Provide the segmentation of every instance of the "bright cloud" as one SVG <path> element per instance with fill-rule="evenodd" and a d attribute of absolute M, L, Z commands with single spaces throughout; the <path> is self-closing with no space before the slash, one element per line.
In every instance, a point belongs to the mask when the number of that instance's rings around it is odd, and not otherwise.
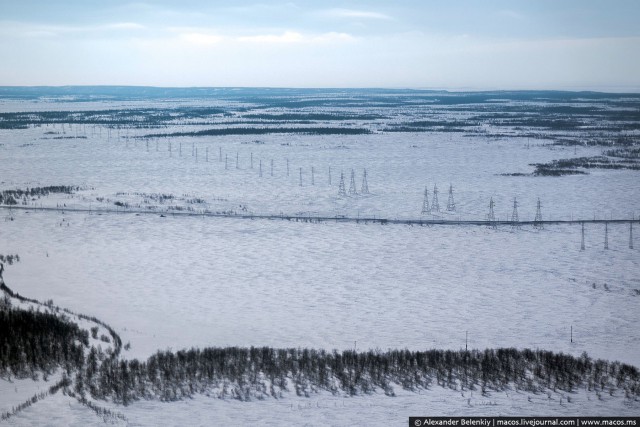
<path fill-rule="evenodd" d="M 640 89 L 640 30 L 635 19 L 640 12 L 640 3 L 631 0 L 616 8 L 597 0 L 479 2 L 475 0 L 390 2 L 386 1 L 331 2 L 251 0 L 231 2 L 192 0 L 135 3 L 124 0 L 109 2 L 58 1 L 0 2 L 0 83 L 9 84 L 125 84 L 239 86 L 374 87 L 565 88 L 573 87 L 596 88 L 612 85 Z"/>
<path fill-rule="evenodd" d="M 346 42 L 356 40 L 351 34 L 332 32 L 321 34 L 303 34 L 299 32 L 291 31 L 287 31 L 281 34 L 269 34 L 237 37 L 236 40 L 241 42 L 258 43 L 319 43 L 342 42 Z"/>

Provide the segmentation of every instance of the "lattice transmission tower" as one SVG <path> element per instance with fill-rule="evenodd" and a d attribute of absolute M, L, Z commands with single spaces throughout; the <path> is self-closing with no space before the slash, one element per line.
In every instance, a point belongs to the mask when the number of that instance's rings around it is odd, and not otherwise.
<path fill-rule="evenodd" d="M 344 173 L 342 171 L 341 173 L 339 187 L 338 195 L 343 197 L 347 195 L 345 187 L 344 177 Z"/>
<path fill-rule="evenodd" d="M 543 218 L 542 220 L 541 206 L 541 202 L 539 198 L 538 198 L 537 202 L 536 213 L 534 220 L 534 227 L 538 228 L 542 228 L 542 224 Z"/>
<path fill-rule="evenodd" d="M 355 181 L 355 173 L 353 169 L 352 168 L 351 173 L 350 182 L 349 195 L 356 195 L 357 193 L 357 191 Z"/>
<path fill-rule="evenodd" d="M 369 194 L 369 191 L 367 179 L 367 173 L 366 169 L 364 169 L 362 182 L 361 189 L 361 194 Z"/>
<path fill-rule="evenodd" d="M 495 228 L 496 224 L 495 223 L 495 215 L 494 210 L 495 204 L 491 196 L 489 206 L 489 212 L 487 218 L 487 219 L 491 224 L 491 226 Z"/>
<path fill-rule="evenodd" d="M 450 185 L 448 198 L 447 207 L 447 211 L 449 211 L 451 212 L 456 210 L 456 208 L 453 193 L 453 188 L 451 183 Z"/>
<path fill-rule="evenodd" d="M 425 186 L 423 204 L 421 213 L 424 214 L 426 214 L 430 212 L 429 203 L 429 199 L 428 190 L 427 186 Z"/>
<path fill-rule="evenodd" d="M 438 185 L 434 184 L 433 197 L 431 208 L 432 212 L 433 211 L 439 212 L 440 210 L 438 199 L 438 191 L 437 186 Z"/>

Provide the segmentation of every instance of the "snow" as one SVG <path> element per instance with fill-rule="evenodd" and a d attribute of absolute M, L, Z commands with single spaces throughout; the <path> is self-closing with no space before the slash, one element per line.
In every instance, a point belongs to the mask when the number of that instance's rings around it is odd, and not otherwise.
<path fill-rule="evenodd" d="M 224 400 L 198 395 L 191 399 L 168 403 L 153 401 L 140 401 L 126 407 L 99 403 L 104 407 L 117 411 L 126 417 L 126 421 L 110 418 L 105 421 L 70 397 L 58 393 L 23 411 L 8 421 L 8 425 L 17 426 L 43 425 L 42 419 L 50 420 L 47 425 L 81 426 L 88 425 L 120 425 L 143 426 L 178 426 L 238 425 L 255 424 L 271 426 L 293 425 L 334 426 L 358 425 L 385 426 L 405 426 L 410 416 L 502 416 L 516 414 L 520 416 L 637 416 L 639 403 L 630 403 L 619 396 L 602 395 L 600 400 L 592 393 L 587 393 L 582 390 L 570 394 L 553 392 L 535 395 L 513 391 L 494 393 L 484 397 L 479 392 L 455 391 L 436 387 L 421 394 L 403 391 L 400 387 L 395 387 L 399 393 L 395 398 L 379 394 L 352 398 L 334 397 L 329 394 L 308 398 L 289 396 L 282 400 L 270 399 L 248 402 Z"/>
<path fill-rule="evenodd" d="M 3 243 L 21 256 L 21 262 L 6 270 L 5 278 L 17 292 L 40 299 L 53 298 L 55 304 L 95 316 L 113 326 L 132 347 L 131 356 L 146 357 L 158 349 L 230 345 L 292 347 L 304 346 L 332 349 L 360 348 L 462 348 L 467 330 L 471 348 L 499 347 L 540 348 L 618 360 L 640 365 L 640 342 L 635 325 L 638 297 L 633 289 L 640 289 L 637 253 L 625 247 L 627 227 L 609 226 L 610 251 L 592 241 L 602 230 L 588 228 L 587 251 L 580 251 L 580 226 L 554 226 L 540 231 L 441 226 L 421 227 L 263 221 L 159 216 L 64 214 L 69 226 L 59 226 L 61 214 L 15 212 L 15 220 L 4 223 Z M 575 343 L 569 342 L 572 324 Z"/>
<path fill-rule="evenodd" d="M 542 230 L 459 226 L 412 227 L 400 225 L 298 222 L 161 215 L 171 205 L 212 211 L 248 208 L 246 212 L 420 218 L 424 187 L 438 184 L 440 206 L 445 209 L 449 184 L 453 184 L 458 212 L 439 214 L 445 218 L 484 219 L 492 196 L 499 220 L 509 218 L 514 197 L 518 197 L 521 220 L 533 220 L 537 198 L 542 199 L 544 219 L 632 218 L 640 215 L 637 171 L 592 171 L 587 175 L 556 177 L 508 177 L 499 174 L 532 171 L 530 164 L 574 156 L 574 150 L 546 146 L 548 140 L 531 140 L 529 150 L 522 138 L 495 140 L 451 134 L 379 134 L 350 136 L 274 135 L 237 137 L 171 138 L 172 157 L 166 141 L 142 140 L 107 139 L 106 131 L 84 139 L 42 140 L 45 127 L 0 132 L 0 189 L 53 185 L 83 185 L 76 195 L 55 195 L 29 202 L 39 206 L 114 208 L 114 200 L 147 206 L 138 193 L 175 195 L 175 199 L 157 207 L 153 215 L 13 209 L 0 227 L 0 254 L 19 253 L 21 261 L 5 269 L 5 282 L 18 293 L 92 316 L 110 324 L 132 348 L 122 356 L 145 358 L 159 349 L 233 345 L 244 346 L 309 347 L 329 349 L 464 348 L 467 332 L 469 348 L 505 347 L 536 348 L 620 361 L 640 366 L 640 336 L 637 329 L 640 282 L 638 249 L 628 249 L 629 224 L 609 224 L 609 250 L 603 250 L 604 226 L 586 225 L 586 251 L 580 251 L 579 225 L 551 225 Z M 138 402 L 128 407 L 112 406 L 127 416 L 132 425 L 182 425 L 187 418 L 194 425 L 243 423 L 337 425 L 368 423 L 372 425 L 404 425 L 410 415 L 638 414 L 637 403 L 579 392 L 561 406 L 559 396 L 496 393 L 488 397 L 438 389 L 416 394 L 395 387 L 396 399 L 380 395 L 351 398 L 324 396 L 250 402 L 221 401 L 203 396 L 176 403 Z M 11 425 L 34 425 L 46 418 L 53 425 L 85 425 L 103 422 L 90 410 L 58 392 L 11 419 Z M 338 198 L 339 171 L 344 171 L 347 188 L 352 167 L 359 190 L 365 167 L 371 194 Z M 576 156 L 600 155 L 600 148 L 579 148 Z M 12 405 L 3 389 L 15 387 L 3 381 L 2 406 Z M 219 150 L 229 156 L 228 170 L 218 159 Z M 198 162 L 191 155 L 192 143 L 198 147 Z M 258 160 L 263 160 L 263 178 L 258 175 Z M 309 182 L 312 165 L 316 173 L 314 186 Z M 299 186 L 299 168 L 303 169 L 303 186 Z M 274 177 L 270 173 L 270 159 L 274 159 Z M 286 177 L 286 158 L 290 163 L 290 175 Z M 187 202 L 201 197 L 206 203 Z M 253 152 L 254 168 L 248 162 Z"/>

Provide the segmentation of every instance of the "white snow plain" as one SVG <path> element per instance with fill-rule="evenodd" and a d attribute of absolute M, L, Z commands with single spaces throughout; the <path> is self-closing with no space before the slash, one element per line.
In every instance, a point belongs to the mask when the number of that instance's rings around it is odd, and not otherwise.
<path fill-rule="evenodd" d="M 469 348 L 505 347 L 536 348 L 620 361 L 640 366 L 639 310 L 640 284 L 638 249 L 629 249 L 629 225 L 609 225 L 609 250 L 603 250 L 604 226 L 586 226 L 586 251 L 580 251 L 579 225 L 551 225 L 542 230 L 461 226 L 416 227 L 389 225 L 173 216 L 159 217 L 169 205 L 246 213 L 370 216 L 393 218 L 431 218 L 420 214 L 424 188 L 438 184 L 441 210 L 446 209 L 448 184 L 453 183 L 457 212 L 437 214 L 446 218 L 485 219 L 490 196 L 497 202 L 496 215 L 503 220 L 511 216 L 513 197 L 518 197 L 520 219 L 533 220 L 537 198 L 542 200 L 544 219 L 630 218 L 639 216 L 638 171 L 592 171 L 587 175 L 559 177 L 511 177 L 500 173 L 531 172 L 529 164 L 574 156 L 574 151 L 520 138 L 495 140 L 451 134 L 428 133 L 345 136 L 280 135 L 183 138 L 171 138 L 172 152 L 169 156 L 167 139 L 145 141 L 89 134 L 87 139 L 44 140 L 45 127 L 0 132 L 1 189 L 54 185 L 81 185 L 84 189 L 72 196 L 56 195 L 28 202 L 36 206 L 113 208 L 116 200 L 147 208 L 142 194 L 173 194 L 177 199 L 159 205 L 152 215 L 23 210 L 2 211 L 0 253 L 18 253 L 22 261 L 5 269 L 5 282 L 18 293 L 97 317 L 113 327 L 132 348 L 122 356 L 145 358 L 159 349 L 235 345 L 337 349 L 464 348 L 467 333 Z M 580 392 L 562 404 L 559 396 L 500 393 L 488 398 L 437 389 L 416 395 L 395 387 L 398 398 L 377 395 L 345 399 L 328 395 L 251 403 L 220 401 L 202 396 L 176 403 L 137 402 L 125 408 L 114 406 L 134 424 L 199 425 L 262 421 L 267 424 L 343 425 L 348 424 L 401 425 L 412 415 L 638 414 L 638 404 L 608 397 L 601 401 Z M 102 422 L 95 414 L 59 393 L 11 418 L 13 425 L 30 425 L 52 415 L 51 425 L 83 425 Z M 367 169 L 370 194 L 338 198 L 339 173 L 344 170 L 347 190 L 352 167 L 360 190 L 363 168 Z M 579 148 L 577 156 L 600 154 L 599 148 Z M 227 169 L 219 158 L 220 151 L 228 158 Z M 200 197 L 204 203 L 187 202 Z M 263 161 L 262 178 L 257 167 Z"/>

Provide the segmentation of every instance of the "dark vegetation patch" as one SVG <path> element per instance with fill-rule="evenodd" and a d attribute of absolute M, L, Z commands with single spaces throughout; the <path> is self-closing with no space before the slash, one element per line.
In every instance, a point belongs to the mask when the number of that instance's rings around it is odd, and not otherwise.
<path fill-rule="evenodd" d="M 8 263 L 6 264 L 11 265 L 15 262 L 19 262 L 20 258 L 18 254 L 12 254 L 8 255 L 0 254 L 0 263 Z M 0 278 L 1 280 L 2 276 L 0 273 Z"/>
<path fill-rule="evenodd" d="M 287 113 L 275 113 L 271 114 L 267 113 L 260 113 L 246 114 L 241 117 L 248 119 L 253 119 L 272 120 L 282 122 L 300 121 L 300 120 L 308 122 L 317 121 L 336 121 L 359 120 L 373 120 L 385 118 L 385 116 L 376 114 L 354 113 L 340 112 L 342 113 L 323 113 L 289 112 Z"/>
<path fill-rule="evenodd" d="M 4 376 L 33 376 L 39 372 L 50 373 L 56 367 L 63 367 L 66 393 L 87 404 L 88 398 L 107 400 L 126 405 L 140 399 L 178 400 L 200 394 L 244 401 L 269 398 L 282 398 L 287 391 L 309 397 L 321 391 L 339 395 L 364 395 L 381 392 L 393 397 L 395 384 L 410 391 L 428 390 L 437 387 L 453 390 L 478 390 L 484 395 L 496 391 L 513 390 L 535 393 L 551 390 L 572 393 L 580 387 L 596 394 L 622 392 L 627 399 L 637 400 L 640 395 L 640 373 L 637 368 L 623 363 L 590 359 L 585 352 L 579 357 L 539 350 L 506 348 L 467 351 L 435 350 L 420 351 L 398 350 L 357 352 L 352 350 L 330 351 L 296 348 L 280 349 L 268 347 L 218 347 L 173 351 L 160 351 L 143 361 L 135 359 L 125 360 L 119 356 L 119 345 L 115 351 L 103 352 L 100 346 L 89 348 L 89 333 L 72 322 L 60 310 L 49 305 L 49 312 L 12 308 L 9 296 L 25 301 L 38 302 L 19 296 L 1 283 L 0 288 L 7 294 L 0 305 L 0 326 L 4 332 L 0 337 L 0 373 Z"/>
<path fill-rule="evenodd" d="M 604 156 L 596 156 L 592 157 L 584 157 L 554 160 L 548 163 L 530 164 L 535 167 L 534 175 L 539 176 L 556 176 L 576 174 L 585 174 L 585 171 L 578 170 L 578 168 L 589 169 L 623 169 L 640 170 L 640 162 L 632 158 L 621 160 L 617 160 Z"/>
<path fill-rule="evenodd" d="M 17 205 L 19 200 L 22 199 L 23 204 L 26 204 L 28 200 L 34 200 L 34 199 L 47 196 L 52 193 L 72 194 L 81 188 L 77 186 L 57 186 L 35 187 L 23 189 L 7 190 L 0 191 L 0 204 L 13 205 Z"/>
<path fill-rule="evenodd" d="M 60 136 L 51 138 L 50 139 L 58 140 L 65 139 L 87 139 L 87 136 Z"/>
<path fill-rule="evenodd" d="M 624 147 L 626 148 L 621 148 L 608 150 L 603 153 L 607 156 L 619 158 L 630 159 L 640 159 L 640 147 Z"/>
<path fill-rule="evenodd" d="M 385 128 L 383 132 L 410 132 L 414 133 L 421 132 L 455 132 L 460 133 L 469 132 L 469 130 L 464 128 L 452 126 L 444 125 L 445 124 L 431 127 L 415 127 L 399 125 Z"/>
<path fill-rule="evenodd" d="M 33 377 L 39 371 L 49 376 L 57 367 L 63 367 L 67 372 L 76 371 L 82 368 L 84 364 L 84 350 L 88 345 L 89 333 L 85 330 L 81 329 L 75 324 L 64 320 L 52 313 L 47 312 L 29 311 L 8 307 L 6 298 L 0 310 L 0 324 L 3 332 L 0 336 L 0 375 L 5 378 L 13 376 L 20 378 Z"/>
<path fill-rule="evenodd" d="M 254 135 L 277 134 L 295 134 L 318 135 L 347 135 L 368 134 L 372 132 L 368 129 L 358 128 L 330 127 L 301 127 L 297 128 L 277 127 L 272 127 L 268 128 L 264 127 L 256 128 L 242 127 L 244 128 L 236 127 L 232 128 L 222 128 L 208 129 L 199 131 L 187 132 L 159 133 L 146 135 L 145 137 L 169 137 L 192 136 L 211 136 L 234 135 Z"/>
<path fill-rule="evenodd" d="M 88 101 L 159 100 L 168 107 L 138 108 L 124 107 L 120 109 L 83 111 L 57 111 L 0 113 L 0 128 L 13 129 L 35 126 L 62 125 L 68 124 L 105 126 L 114 129 L 158 129 L 176 125 L 225 126 L 221 128 L 193 132 L 202 135 L 251 135 L 280 133 L 333 134 L 367 134 L 369 126 L 377 126 L 385 119 L 390 122 L 382 130 L 386 132 L 440 132 L 481 133 L 487 136 L 537 134 L 537 138 L 566 137 L 574 142 L 588 131 L 593 145 L 606 145 L 620 133 L 640 130 L 640 97 L 636 94 L 610 94 L 590 92 L 534 91 L 455 92 L 418 90 L 340 89 L 183 88 L 109 87 L 16 88 L 0 87 L 0 98 L 32 99 L 40 97 L 67 102 Z M 335 124 L 358 121 L 358 131 L 344 125 L 345 130 L 329 127 L 321 129 L 313 125 L 323 121 Z M 196 106 L 181 102 L 168 103 L 175 100 L 192 102 L 196 99 L 205 102 L 216 101 L 216 106 Z M 265 122 L 281 126 L 282 132 L 261 127 Z M 171 135 L 191 136 L 192 132 L 185 131 Z M 440 116 L 443 120 L 432 120 L 433 115 Z"/>
<path fill-rule="evenodd" d="M 363 395 L 381 391 L 390 396 L 395 395 L 392 384 L 399 384 L 403 389 L 415 391 L 440 387 L 456 390 L 480 390 L 483 394 L 512 388 L 535 393 L 549 389 L 570 392 L 583 387 L 590 391 L 611 393 L 621 389 L 628 398 L 636 398 L 640 393 L 640 375 L 636 367 L 616 362 L 590 359 L 586 354 L 578 358 L 541 350 L 494 349 L 465 351 L 432 350 L 424 351 L 399 350 L 358 352 L 354 351 L 329 351 L 309 349 L 290 349 L 225 347 L 158 352 L 145 361 L 106 359 L 99 364 L 100 354 L 91 349 L 85 368 L 76 374 L 76 388 L 78 393 L 89 392 L 95 399 L 109 399 L 125 405 L 137 399 L 158 399 L 169 401 L 187 398 L 199 393 L 213 393 L 215 397 L 247 400 L 283 397 L 283 392 L 294 392 L 300 396 L 310 396 L 323 389 L 334 394 Z"/>
<path fill-rule="evenodd" d="M 211 123 L 215 117 L 219 118 L 228 111 L 222 108 L 206 107 L 184 107 L 182 108 L 148 108 L 132 109 L 128 108 L 104 110 L 80 111 L 51 111 L 29 112 L 12 112 L 0 113 L 0 129 L 24 129 L 34 125 L 82 124 L 87 125 L 103 125 L 115 127 L 123 127 L 146 128 L 157 127 L 184 120 L 196 120 L 196 123 Z"/>

